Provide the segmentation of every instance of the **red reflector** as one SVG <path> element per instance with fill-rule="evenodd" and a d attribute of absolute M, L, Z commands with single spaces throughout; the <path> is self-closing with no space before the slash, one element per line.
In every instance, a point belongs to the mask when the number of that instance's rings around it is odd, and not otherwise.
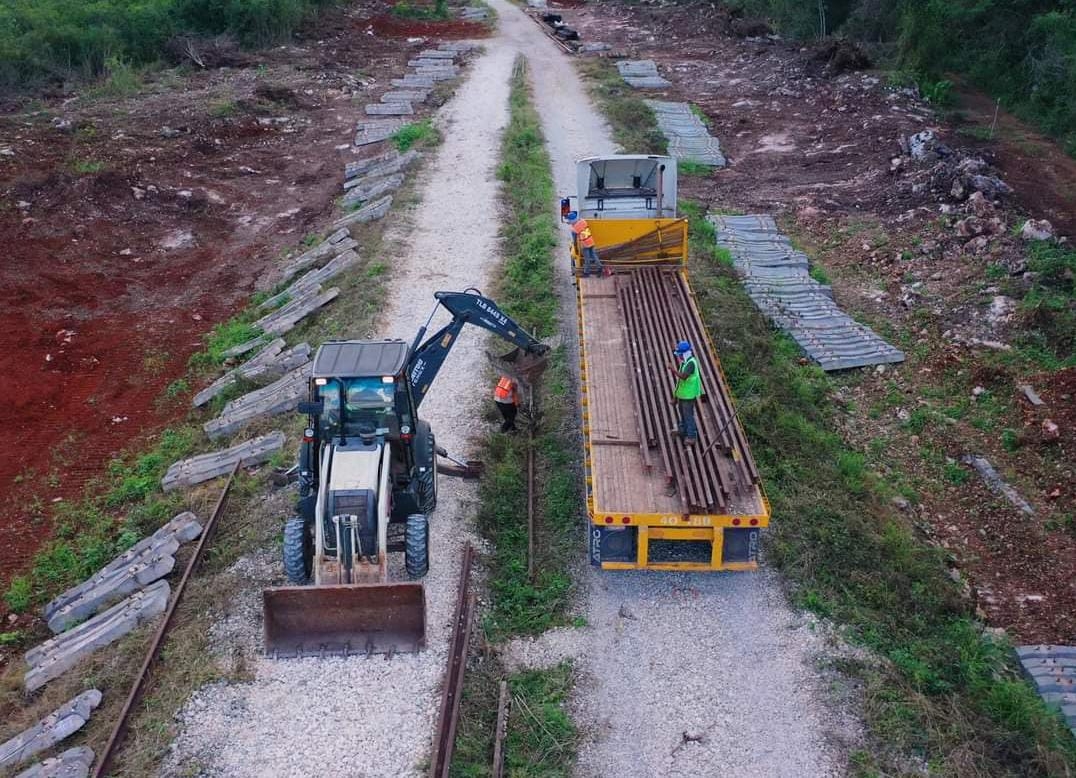
<path fill-rule="evenodd" d="M 738 526 L 741 524 L 741 520 L 738 518 L 734 518 L 733 520 L 732 518 L 732 523 L 734 526 Z"/>
<path fill-rule="evenodd" d="M 613 517 L 609 516 L 606 516 L 604 520 L 606 524 L 610 524 L 614 521 Z"/>
<path fill-rule="evenodd" d="M 626 525 L 630 523 L 630 517 L 626 516 L 622 518 L 622 523 Z"/>
<path fill-rule="evenodd" d="M 751 526 L 756 526 L 760 523 L 758 519 L 751 519 L 750 522 Z"/>
<path fill-rule="evenodd" d="M 411 441 L 413 436 L 412 435 L 408 433 L 409 434 L 402 434 L 401 437 L 402 442 L 407 443 Z"/>

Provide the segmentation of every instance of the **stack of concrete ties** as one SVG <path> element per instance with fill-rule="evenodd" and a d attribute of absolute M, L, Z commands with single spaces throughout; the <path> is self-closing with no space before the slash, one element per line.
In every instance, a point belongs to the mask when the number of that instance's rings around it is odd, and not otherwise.
<path fill-rule="evenodd" d="M 699 117 L 693 112 L 687 103 L 652 100 L 645 100 L 646 104 L 654 111 L 659 128 L 669 141 L 668 152 L 674 159 L 683 160 L 722 168 L 728 163 L 720 149 L 719 141 L 710 135 L 709 130 Z"/>
<path fill-rule="evenodd" d="M 5 771 L 30 759 L 83 728 L 103 698 L 101 692 L 90 688 L 62 705 L 42 720 L 13 738 L 0 744 L 0 771 Z M 19 774 L 17 778 L 44 778 L 48 776 L 85 776 L 94 757 L 93 751 L 84 746 L 66 750 L 58 757 L 33 766 Z M 85 769 L 79 770 L 80 765 Z"/>
<path fill-rule="evenodd" d="M 789 240 L 778 231 L 772 218 L 766 215 L 733 216 L 711 215 L 707 218 L 715 226 L 717 243 L 731 252 L 737 270 L 743 278 L 745 289 L 758 308 L 780 328 L 789 333 L 811 358 L 826 371 L 904 361 L 903 353 L 885 342 L 867 327 L 855 321 L 836 306 L 830 287 L 819 283 L 809 276 L 807 256 L 793 248 Z"/>
<path fill-rule="evenodd" d="M 151 535 L 117 557 L 90 578 L 60 595 L 45 606 L 44 616 L 55 637 L 29 650 L 24 656 L 29 669 L 24 679 L 26 692 L 32 692 L 77 664 L 92 652 L 111 643 L 165 611 L 169 596 L 168 583 L 162 580 L 175 566 L 175 555 L 181 545 L 198 537 L 203 529 L 192 512 L 185 512 L 178 515 Z"/>
<path fill-rule="evenodd" d="M 634 88 L 664 88 L 672 84 L 659 75 L 655 63 L 651 60 L 622 60 L 617 63 L 617 68 L 624 81 Z"/>
<path fill-rule="evenodd" d="M 309 360 L 311 351 L 310 344 L 302 343 L 286 349 L 284 338 L 277 338 L 268 344 L 252 358 L 238 367 L 226 373 L 196 395 L 191 402 L 194 407 L 201 407 L 239 381 L 263 385 L 280 377 Z"/>
<path fill-rule="evenodd" d="M 209 438 L 213 440 L 232 435 L 251 422 L 259 418 L 294 411 L 308 391 L 308 383 L 312 369 L 312 363 L 308 360 L 305 364 L 291 371 L 273 383 L 242 396 L 228 403 L 218 417 L 204 424 L 203 428 Z"/>
<path fill-rule="evenodd" d="M 1034 683 L 1040 695 L 1048 705 L 1059 708 L 1074 737 L 1076 737 L 1076 646 L 1054 645 L 1027 645 L 1016 648 L 1017 656 L 1024 670 Z"/>

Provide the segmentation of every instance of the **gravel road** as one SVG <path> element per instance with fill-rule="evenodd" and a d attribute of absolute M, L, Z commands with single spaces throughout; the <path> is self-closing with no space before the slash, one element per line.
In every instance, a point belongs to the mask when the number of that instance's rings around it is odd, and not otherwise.
<path fill-rule="evenodd" d="M 598 574 L 582 567 L 582 610 L 590 626 L 511 646 L 509 661 L 536 667 L 574 656 L 581 674 L 572 709 L 584 739 L 577 772 L 583 776 L 717 775 L 824 776 L 843 774 L 842 742 L 854 738 L 856 726 L 837 713 L 822 691 L 814 656 L 823 648 L 804 620 L 789 609 L 772 575 Z M 432 525 L 433 561 L 426 583 L 429 648 L 422 654 L 391 659 L 253 660 L 252 682 L 210 686 L 196 693 L 182 714 L 183 732 L 163 773 L 237 776 L 342 775 L 389 776 L 419 775 L 428 756 L 462 544 L 472 533 L 475 492 L 471 485 L 442 478 L 440 505 Z M 508 81 L 516 54 L 526 55 L 560 194 L 574 191 L 574 162 L 578 157 L 614 151 L 608 126 L 593 110 L 569 59 L 512 4 L 489 0 L 500 16 L 500 31 L 473 64 L 467 80 L 441 114 L 445 140 L 420 181 L 421 203 L 396 231 L 393 290 L 384 313 L 380 336 L 410 338 L 429 313 L 434 290 L 484 286 L 497 259 L 495 166 L 499 137 L 507 118 Z M 464 334 L 422 408 L 444 446 L 465 453 L 488 388 L 474 381 L 483 374 L 484 335 L 472 331 Z M 255 647 L 260 630 L 260 610 L 252 599 L 223 628 L 229 640 Z M 243 575 L 267 581 L 276 573 L 267 557 L 246 561 Z M 574 305 L 566 262 L 561 262 L 558 289 L 567 305 Z M 561 256 L 567 256 L 567 231 L 561 234 Z M 256 598 L 256 587 L 241 597 Z"/>
<path fill-rule="evenodd" d="M 463 544 L 472 537 L 475 485 L 441 478 L 438 508 L 431 523 L 431 568 L 426 580 L 428 649 L 419 654 L 393 657 L 289 660 L 251 659 L 254 678 L 249 683 L 212 685 L 197 692 L 182 712 L 182 733 L 163 772 L 167 775 L 190 775 L 193 766 L 202 775 L 260 778 L 271 776 L 422 776 L 432 740 Z M 422 202 L 409 213 L 401 214 L 385 245 L 390 247 L 386 260 L 394 263 L 390 297 L 385 304 L 378 336 L 411 339 L 433 309 L 435 291 L 483 287 L 498 260 L 495 215 L 498 183 L 494 175 L 501 133 L 507 121 L 507 102 L 514 51 L 493 45 L 468 67 L 467 79 L 441 113 L 438 120 L 445 139 L 417 182 Z M 430 421 L 440 446 L 465 455 L 480 415 L 479 405 L 493 389 L 475 381 L 484 377 L 484 333 L 471 327 L 463 333 L 422 407 L 423 417 Z M 229 641 L 251 647 L 259 645 L 261 624 L 258 589 L 280 573 L 277 560 L 264 556 L 241 563 L 245 575 L 257 584 L 240 596 L 246 599 L 222 628 Z M 449 318 L 443 313 L 432 323 L 432 332 Z"/>

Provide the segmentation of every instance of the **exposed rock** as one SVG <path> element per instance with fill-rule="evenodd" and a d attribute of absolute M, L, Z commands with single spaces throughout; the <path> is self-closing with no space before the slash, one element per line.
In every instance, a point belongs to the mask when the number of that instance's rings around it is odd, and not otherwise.
<path fill-rule="evenodd" d="M 1050 419 L 1044 419 L 1041 425 L 1042 441 L 1054 441 L 1060 439 L 1060 430 L 1058 425 Z"/>
<path fill-rule="evenodd" d="M 1021 229 L 1020 234 L 1021 238 L 1027 241 L 1038 241 L 1049 240 L 1055 236 L 1054 228 L 1048 220 L 1028 220 Z"/>

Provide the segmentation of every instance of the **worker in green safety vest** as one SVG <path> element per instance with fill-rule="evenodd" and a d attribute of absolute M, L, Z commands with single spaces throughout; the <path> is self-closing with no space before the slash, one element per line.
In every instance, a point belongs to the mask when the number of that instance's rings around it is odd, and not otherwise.
<path fill-rule="evenodd" d="M 696 422 L 696 404 L 703 391 L 699 365 L 688 341 L 679 341 L 674 352 L 679 363 L 672 369 L 677 378 L 677 382 L 674 393 L 679 413 L 679 425 L 678 432 L 686 446 L 694 446 L 699 438 Z"/>

